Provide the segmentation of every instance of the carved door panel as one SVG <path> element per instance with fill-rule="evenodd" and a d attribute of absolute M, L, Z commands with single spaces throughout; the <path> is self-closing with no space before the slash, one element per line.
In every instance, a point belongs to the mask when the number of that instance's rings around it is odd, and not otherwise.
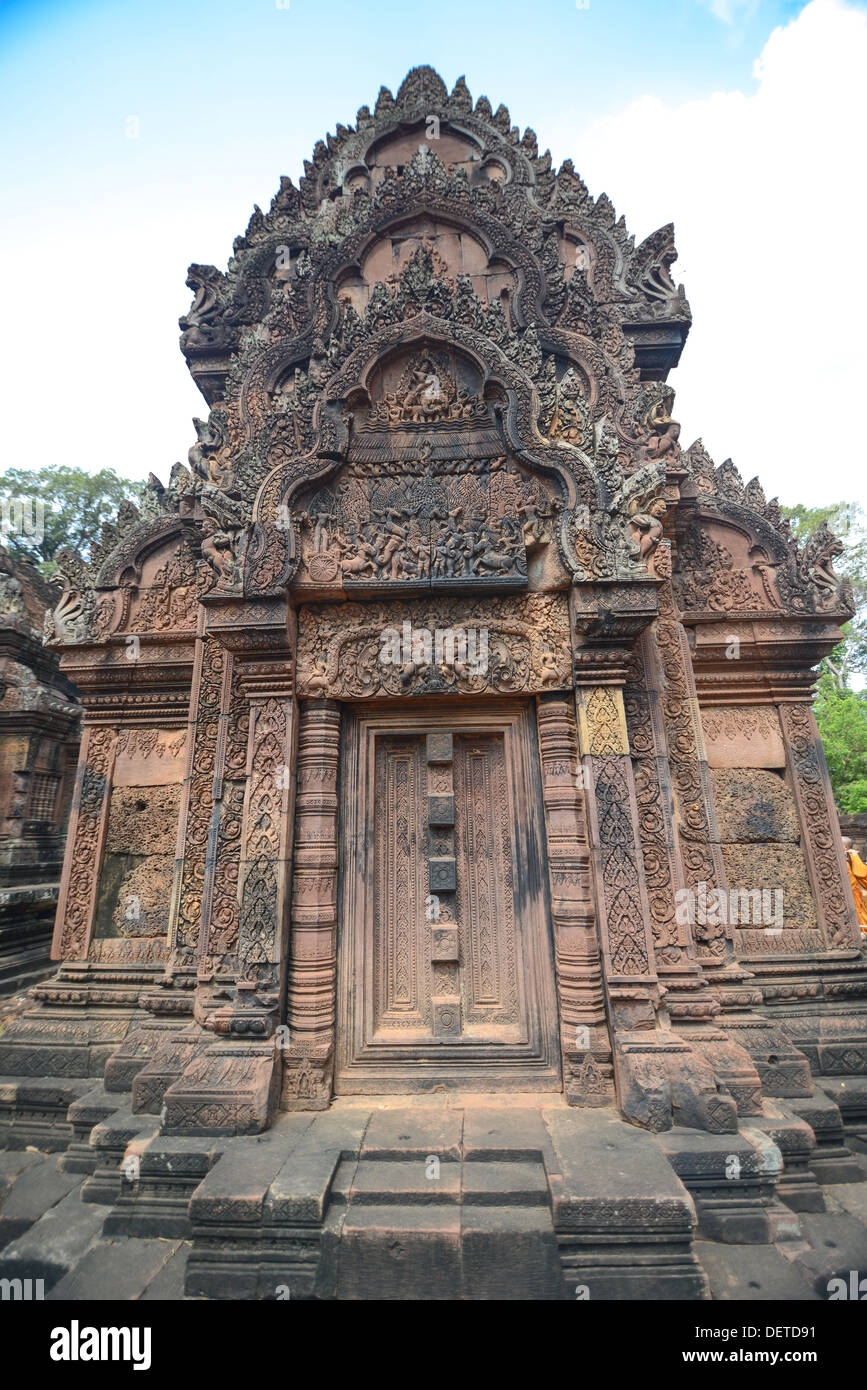
<path fill-rule="evenodd" d="M 440 1086 L 491 1089 L 560 1089 L 558 1034 L 541 829 L 541 805 L 534 726 L 524 705 L 511 704 L 449 714 L 440 708 L 350 713 L 345 723 L 341 801 L 343 809 L 338 1005 L 338 1092 L 413 1091 Z"/>

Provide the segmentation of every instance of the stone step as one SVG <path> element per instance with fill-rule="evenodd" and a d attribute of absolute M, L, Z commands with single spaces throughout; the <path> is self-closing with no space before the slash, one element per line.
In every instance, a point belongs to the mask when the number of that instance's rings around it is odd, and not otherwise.
<path fill-rule="evenodd" d="M 455 1204 L 461 1201 L 461 1166 L 459 1162 L 419 1157 L 415 1159 L 389 1160 L 380 1159 L 376 1160 L 363 1159 L 358 1163 L 349 1193 L 350 1208 L 361 1202 L 368 1205 L 401 1204 Z"/>
<path fill-rule="evenodd" d="M 461 1228 L 462 1298 L 480 1300 L 535 1300 L 558 1301 L 569 1297 L 550 1211 L 542 1206 L 499 1205 L 476 1202 L 463 1206 Z"/>
<path fill-rule="evenodd" d="M 193 1193 L 222 1156 L 226 1143 L 225 1139 L 154 1135 L 148 1138 L 144 1131 L 138 1140 L 132 1140 L 125 1157 L 138 1159 L 136 1167 L 121 1171 L 120 1192 L 105 1220 L 103 1231 L 106 1236 L 127 1235 L 170 1238 L 188 1237 L 191 1229 L 189 1207 Z M 89 1179 L 82 1192 L 86 1200 L 90 1184 L 95 1180 Z"/>
<path fill-rule="evenodd" d="M 545 1168 L 540 1161 L 495 1160 L 463 1163 L 462 1196 L 464 1204 L 495 1206 L 499 1208 L 520 1206 L 527 1207 L 550 1207 L 550 1192 Z"/>
<path fill-rule="evenodd" d="M 74 1137 L 59 1162 L 60 1170 L 88 1175 L 93 1173 L 99 1161 L 99 1150 L 90 1142 L 95 1125 L 105 1125 L 118 1112 L 121 1102 L 119 1097 L 106 1091 L 104 1084 L 98 1083 L 69 1106 L 67 1120 L 72 1128 Z"/>
<path fill-rule="evenodd" d="M 856 1157 L 847 1145 L 842 1116 L 839 1107 L 821 1087 L 817 1085 L 813 1097 L 792 1100 L 788 1102 L 789 1109 L 809 1125 L 815 1137 L 817 1146 L 810 1158 L 810 1166 L 820 1184 L 856 1183 L 865 1181 L 865 1174 Z"/>
<path fill-rule="evenodd" d="M 815 1077 L 817 1089 L 821 1089 L 839 1109 L 844 1127 L 847 1144 L 862 1151 L 867 1149 L 867 1076 L 856 1074 L 840 1077 L 819 1076 Z"/>
<path fill-rule="evenodd" d="M 343 1223 L 337 1253 L 337 1299 L 390 1299 L 436 1301 L 458 1299 L 534 1299 L 557 1300 L 567 1297 L 551 1215 L 545 1207 L 445 1202 L 434 1203 L 394 1204 L 350 1203 Z"/>
<path fill-rule="evenodd" d="M 344 1220 L 337 1253 L 336 1298 L 350 1300 L 384 1299 L 438 1301 L 459 1299 L 461 1295 L 461 1212 L 456 1204 L 439 1203 L 435 1205 L 350 1205 Z"/>
<path fill-rule="evenodd" d="M 502 1157 L 485 1161 L 456 1162 L 452 1160 L 440 1161 L 434 1154 L 412 1159 L 360 1159 L 348 1196 L 350 1203 L 363 1202 L 372 1205 L 395 1203 L 402 1204 L 470 1203 L 504 1206 L 550 1206 L 550 1195 L 545 1168 L 540 1160 L 512 1159 Z"/>
<path fill-rule="evenodd" d="M 128 1105 L 114 1111 L 104 1120 L 94 1125 L 89 1142 L 97 1157 L 92 1172 L 82 1186 L 82 1202 L 112 1204 L 121 1194 L 125 1177 L 122 1165 L 126 1155 L 131 1149 L 138 1150 L 157 1133 L 158 1123 L 153 1116 L 133 1114 Z"/>
<path fill-rule="evenodd" d="M 373 1111 L 366 1128 L 360 1154 L 361 1158 L 405 1159 L 424 1159 L 430 1156 L 438 1157 L 440 1161 L 461 1159 L 462 1153 L 463 1114 L 460 1110 L 425 1108 L 402 1108 Z"/>
<path fill-rule="evenodd" d="M 623 1121 L 610 1109 L 578 1111 L 546 1110 L 542 1113 L 553 1143 L 555 1168 L 550 1176 L 555 1230 L 570 1298 L 594 1300 L 708 1299 L 708 1282 L 692 1251 L 695 1222 L 695 1204 L 660 1143 L 676 1130 L 653 1136 Z"/>

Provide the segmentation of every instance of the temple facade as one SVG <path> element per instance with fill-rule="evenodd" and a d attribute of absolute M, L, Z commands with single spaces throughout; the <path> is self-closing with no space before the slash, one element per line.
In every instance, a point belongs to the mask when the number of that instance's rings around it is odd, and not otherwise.
<path fill-rule="evenodd" d="M 13 994 L 52 972 L 50 947 L 63 859 L 65 833 L 76 770 L 82 712 L 73 687 L 59 669 L 60 653 L 44 648 L 41 637 L 46 612 L 54 608 L 60 592 L 31 565 L 14 559 L 0 546 L 0 997 Z"/>
<path fill-rule="evenodd" d="M 45 629 L 85 713 L 53 947 L 58 972 L 0 1039 L 0 1072 L 10 1078 L 97 1079 L 167 1136 L 252 1134 L 270 1128 L 282 1111 L 327 1110 L 335 1097 L 467 1092 L 562 1095 L 570 1107 L 605 1107 L 654 1135 L 679 1126 L 726 1136 L 760 1121 L 775 1098 L 808 1108 L 819 1078 L 845 1080 L 867 1070 L 867 978 L 828 778 L 810 702 L 818 665 L 852 611 L 851 593 L 832 568 L 841 547 L 824 527 L 801 549 L 758 482 L 680 442 L 668 379 L 691 327 L 670 225 L 637 246 L 606 196 L 593 199 L 569 160 L 558 169 L 507 113 L 421 67 L 317 146 L 297 187 L 285 177 L 267 213 L 257 208 L 225 271 L 193 264 L 180 347 L 207 405 L 187 466 L 175 465 L 167 487 L 151 475 L 142 509 L 126 503 L 89 560 L 61 555 L 65 589 Z M 63 1125 L 63 1086 L 40 1122 Z"/>

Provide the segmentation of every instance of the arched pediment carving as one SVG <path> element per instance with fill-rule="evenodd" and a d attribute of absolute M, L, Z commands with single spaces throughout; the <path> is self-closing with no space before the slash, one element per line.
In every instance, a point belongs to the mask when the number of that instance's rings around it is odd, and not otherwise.
<path fill-rule="evenodd" d="M 812 615 L 843 622 L 854 612 L 850 582 L 834 572 L 833 563 L 844 547 L 823 522 L 802 548 L 793 537 L 775 499 L 768 502 L 757 479 L 745 484 L 730 459 L 717 467 L 698 440 L 681 456 L 688 475 L 681 489 L 683 499 L 677 513 L 678 544 L 674 583 L 680 606 L 684 611 L 766 615 L 770 613 Z"/>

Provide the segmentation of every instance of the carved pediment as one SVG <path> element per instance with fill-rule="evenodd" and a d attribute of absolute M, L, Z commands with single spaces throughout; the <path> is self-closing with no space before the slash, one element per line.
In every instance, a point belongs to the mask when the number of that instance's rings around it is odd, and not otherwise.
<path fill-rule="evenodd" d="M 353 412 L 346 462 L 328 482 L 311 485 L 298 496 L 292 511 L 298 530 L 298 562 L 292 584 L 309 592 L 332 587 L 358 593 L 398 588 L 423 589 L 476 588 L 505 590 L 526 587 L 535 560 L 539 579 L 555 580 L 557 515 L 565 502 L 564 489 L 554 480 L 541 479 L 510 456 L 483 392 L 480 374 L 452 351 L 431 346 L 378 363 L 369 377 L 365 399 Z M 547 567 L 538 563 L 547 549 L 551 553 Z"/>

